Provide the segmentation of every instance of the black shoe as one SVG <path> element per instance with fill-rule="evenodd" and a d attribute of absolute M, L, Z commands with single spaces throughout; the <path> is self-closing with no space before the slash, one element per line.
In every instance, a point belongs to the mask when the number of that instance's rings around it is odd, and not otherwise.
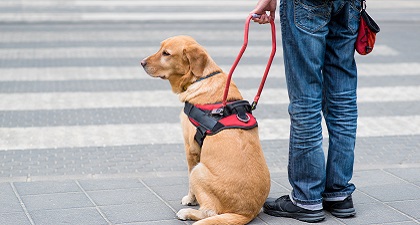
<path fill-rule="evenodd" d="M 341 218 L 345 218 L 355 216 L 356 212 L 353 205 L 352 196 L 348 196 L 347 198 L 341 201 L 324 201 L 323 204 L 323 208 L 328 211 L 334 216 Z"/>
<path fill-rule="evenodd" d="M 317 222 L 321 221 L 325 219 L 325 215 L 323 210 L 310 210 L 304 209 L 293 204 L 293 203 L 288 195 L 284 195 L 277 199 L 271 198 L 267 199 L 263 207 L 263 212 L 270 215 L 280 217 L 288 217 L 296 219 L 301 221 L 308 222 Z"/>

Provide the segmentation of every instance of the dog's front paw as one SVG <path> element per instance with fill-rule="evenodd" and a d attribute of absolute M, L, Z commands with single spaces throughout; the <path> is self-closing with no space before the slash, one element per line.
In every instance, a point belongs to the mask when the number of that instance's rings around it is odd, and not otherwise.
<path fill-rule="evenodd" d="M 186 195 L 188 196 L 184 196 L 182 199 L 181 204 L 184 205 L 190 206 L 194 206 L 198 204 L 195 197 L 194 196 Z"/>
<path fill-rule="evenodd" d="M 181 211 L 180 209 L 176 215 L 179 220 L 189 220 L 190 218 L 188 217 L 189 213 L 189 209 L 181 209 Z"/>

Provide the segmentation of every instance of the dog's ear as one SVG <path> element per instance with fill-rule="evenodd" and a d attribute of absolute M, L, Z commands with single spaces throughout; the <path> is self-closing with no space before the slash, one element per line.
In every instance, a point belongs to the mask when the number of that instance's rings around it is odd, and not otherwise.
<path fill-rule="evenodd" d="M 184 49 L 184 55 L 187 59 L 189 63 L 190 69 L 193 75 L 199 77 L 203 76 L 204 69 L 206 68 L 209 59 L 208 56 L 207 52 L 201 46 L 197 44 L 193 44 L 188 46 Z"/>

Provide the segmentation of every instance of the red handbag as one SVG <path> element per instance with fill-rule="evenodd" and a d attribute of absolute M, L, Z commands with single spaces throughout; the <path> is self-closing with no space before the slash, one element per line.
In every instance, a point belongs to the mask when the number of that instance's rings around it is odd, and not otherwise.
<path fill-rule="evenodd" d="M 356 38 L 355 48 L 358 53 L 362 55 L 370 54 L 369 53 L 373 50 L 376 38 L 376 32 L 377 34 L 380 30 L 379 26 L 376 23 L 368 14 L 365 9 L 366 9 L 366 4 L 365 0 L 363 0 L 362 3 L 362 7 L 359 26 L 357 40 Z"/>

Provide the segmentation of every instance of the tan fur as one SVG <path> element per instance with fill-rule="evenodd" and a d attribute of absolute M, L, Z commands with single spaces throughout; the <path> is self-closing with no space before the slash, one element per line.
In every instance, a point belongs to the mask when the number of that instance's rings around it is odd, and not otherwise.
<path fill-rule="evenodd" d="M 182 199 L 182 204 L 187 205 L 200 204 L 199 210 L 191 209 L 182 209 L 176 214 L 180 220 L 200 220 L 195 225 L 206 224 L 215 224 L 219 225 L 226 224 L 238 225 L 248 223 L 257 216 L 270 190 L 270 176 L 261 147 L 258 134 L 258 127 L 249 130 L 235 129 L 228 129 L 211 136 L 207 136 L 201 149 L 194 139 L 196 128 L 190 122 L 185 114 L 181 112 L 181 120 L 183 131 L 185 148 L 188 165 L 190 189 L 188 195 Z M 227 75 L 223 73 L 195 82 L 198 79 L 216 71 L 222 71 L 205 51 L 193 38 L 186 36 L 176 36 L 163 41 L 158 52 L 144 59 L 141 63 L 147 73 L 153 77 L 158 77 L 169 80 L 173 91 L 178 94 L 181 102 L 187 101 L 193 104 L 208 104 L 222 101 Z M 230 85 L 228 100 L 241 100 L 242 96 L 233 81 Z"/>

